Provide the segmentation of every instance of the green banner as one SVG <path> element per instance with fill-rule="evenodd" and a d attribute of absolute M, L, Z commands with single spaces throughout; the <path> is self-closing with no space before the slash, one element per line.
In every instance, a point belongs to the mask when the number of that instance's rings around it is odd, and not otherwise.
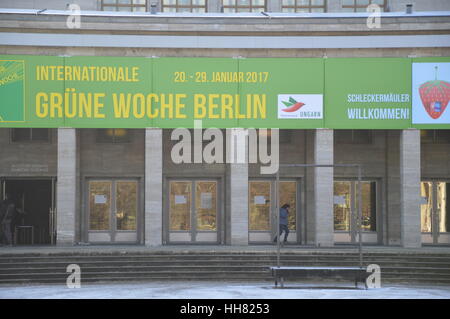
<path fill-rule="evenodd" d="M 0 59 L 0 127 L 46 127 L 105 128 L 141 128 L 150 127 L 173 128 L 180 127 L 193 128 L 195 120 L 200 120 L 203 127 L 229 128 L 236 127 L 307 129 L 311 128 L 362 129 L 450 128 L 450 111 L 446 111 L 450 93 L 450 58 L 425 58 L 421 59 L 399 58 L 259 58 L 240 59 L 224 58 L 152 58 L 130 57 L 67 57 L 12 55 L 2 55 Z"/>
<path fill-rule="evenodd" d="M 326 113 L 326 127 L 341 129 L 363 129 L 367 128 L 386 129 L 398 129 L 409 128 L 411 124 L 411 63 L 409 59 L 391 58 L 376 59 L 370 58 L 364 58 L 356 59 L 345 58 L 341 59 L 327 59 L 326 64 L 325 97 Z"/>

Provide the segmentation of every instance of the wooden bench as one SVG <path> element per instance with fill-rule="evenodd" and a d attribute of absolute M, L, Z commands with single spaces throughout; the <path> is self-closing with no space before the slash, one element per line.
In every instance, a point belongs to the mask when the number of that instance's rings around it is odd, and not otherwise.
<path fill-rule="evenodd" d="M 287 278 L 339 278 L 353 280 L 357 289 L 358 285 L 358 282 L 364 282 L 366 290 L 367 288 L 366 278 L 372 273 L 367 272 L 365 268 L 355 267 L 270 267 L 271 273 L 275 280 L 275 287 L 277 287 L 279 282 L 282 289 L 284 286 L 284 279 Z"/>

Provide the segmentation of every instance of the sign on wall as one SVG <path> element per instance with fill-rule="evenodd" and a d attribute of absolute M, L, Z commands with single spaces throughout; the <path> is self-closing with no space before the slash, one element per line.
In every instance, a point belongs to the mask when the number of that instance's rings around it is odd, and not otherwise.
<path fill-rule="evenodd" d="M 193 128 L 195 120 L 202 120 L 202 126 L 223 128 L 234 127 L 274 128 L 397 129 L 412 127 L 450 128 L 450 111 L 446 110 L 450 94 L 450 58 L 411 59 L 407 58 L 328 58 L 264 58 L 242 59 L 218 58 L 155 58 L 125 57 L 66 57 L 15 55 L 2 55 L 0 59 L 0 127 L 142 128 L 147 127 L 173 128 L 180 127 Z"/>
<path fill-rule="evenodd" d="M 450 62 L 421 62 L 417 61 L 412 64 L 412 124 L 450 124 L 450 112 L 446 111 L 450 98 Z"/>
<path fill-rule="evenodd" d="M 340 129 L 363 129 L 367 128 L 388 129 L 401 129 L 410 127 L 411 123 L 411 63 L 409 59 L 393 58 L 364 58 L 356 59 L 344 58 L 342 59 L 327 59 L 325 66 L 326 70 L 325 85 L 325 114 L 327 127 Z"/>

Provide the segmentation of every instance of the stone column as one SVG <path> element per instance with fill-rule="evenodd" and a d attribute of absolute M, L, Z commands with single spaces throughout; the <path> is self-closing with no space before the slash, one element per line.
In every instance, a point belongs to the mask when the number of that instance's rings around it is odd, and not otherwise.
<path fill-rule="evenodd" d="M 162 245 L 162 222 L 163 218 L 162 203 L 162 196 L 163 180 L 162 176 L 163 160 L 163 133 L 162 129 L 156 128 L 147 128 L 145 136 L 145 229 L 144 233 L 145 241 L 145 245 L 150 246 L 157 246 Z"/>
<path fill-rule="evenodd" d="M 420 130 L 414 129 L 408 129 L 401 132 L 400 141 L 400 201 L 401 223 L 401 230 L 402 246 L 410 248 L 421 247 L 421 233 L 420 202 L 420 186 L 421 176 L 420 153 Z"/>
<path fill-rule="evenodd" d="M 315 216 L 314 220 L 315 230 L 315 246 L 328 247 L 334 245 L 333 203 L 333 187 L 334 171 L 333 167 L 327 167 L 321 168 L 317 167 L 314 171 L 314 194 Z M 329 129 L 317 129 L 315 132 L 315 145 L 314 152 L 315 164 L 334 164 L 333 145 L 333 130 Z"/>
<path fill-rule="evenodd" d="M 76 216 L 77 188 L 77 154 L 76 129 L 70 128 L 58 128 L 57 161 L 57 219 L 56 228 L 58 245 L 73 245 L 75 242 L 75 231 L 76 225 L 75 220 Z"/>
<path fill-rule="evenodd" d="M 230 204 L 230 245 L 248 245 L 249 228 L 248 221 L 248 144 L 246 135 L 248 134 L 247 130 L 241 129 L 227 129 L 227 160 L 229 164 L 229 182 Z M 237 138 L 232 134 L 238 134 Z M 244 134 L 245 138 L 241 138 Z"/>
<path fill-rule="evenodd" d="M 315 202 L 314 189 L 315 169 L 312 167 L 307 167 L 305 170 L 305 195 L 306 199 L 305 208 L 305 212 L 306 216 L 305 221 L 306 244 L 311 245 L 315 245 Z M 305 130 L 306 135 L 305 140 L 306 149 L 305 162 L 307 164 L 315 164 L 314 153 L 315 134 L 315 130 Z"/>

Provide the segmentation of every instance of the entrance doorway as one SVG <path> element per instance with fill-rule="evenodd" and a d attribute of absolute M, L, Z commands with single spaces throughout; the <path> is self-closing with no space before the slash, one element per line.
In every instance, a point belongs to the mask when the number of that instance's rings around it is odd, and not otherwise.
<path fill-rule="evenodd" d="M 450 192 L 450 182 L 442 181 L 425 181 L 421 183 L 421 220 L 422 242 L 425 244 L 450 244 L 450 206 L 447 202 L 447 197 Z"/>
<path fill-rule="evenodd" d="M 254 243 L 271 243 L 277 233 L 277 222 L 274 213 L 276 205 L 275 200 L 276 196 L 275 191 L 275 180 L 253 180 L 249 182 L 249 242 Z M 280 198 L 279 207 L 285 204 L 290 204 L 288 222 L 289 231 L 288 242 L 297 243 L 299 236 L 297 231 L 298 227 L 297 222 L 297 217 L 300 205 L 299 193 L 299 182 L 296 180 L 280 180 Z M 282 239 L 285 237 L 283 233 Z"/>
<path fill-rule="evenodd" d="M 168 227 L 167 235 L 168 234 L 167 242 L 172 243 L 220 243 L 220 235 L 221 215 L 219 212 L 219 203 L 220 185 L 218 179 L 209 179 L 195 180 L 188 179 L 184 180 L 169 180 L 166 211 L 168 211 L 168 220 L 166 224 Z"/>
<path fill-rule="evenodd" d="M 56 240 L 55 222 L 56 220 L 55 209 L 55 178 L 48 179 L 4 179 L 1 181 L 2 187 L 1 195 L 3 200 L 8 195 L 15 204 L 18 211 L 24 212 L 24 214 L 16 214 L 16 217 L 12 224 L 13 240 L 16 245 L 46 245 L 55 244 Z"/>
<path fill-rule="evenodd" d="M 336 180 L 334 183 L 334 238 L 336 243 L 356 243 L 358 240 L 357 236 L 358 232 L 357 218 L 358 198 L 358 181 L 346 180 Z M 366 243 L 378 244 L 377 209 L 377 181 L 361 181 L 362 215 L 362 240 Z"/>
<path fill-rule="evenodd" d="M 132 179 L 97 179 L 88 180 L 88 210 L 87 226 L 88 232 L 88 242 L 95 243 L 138 243 L 137 229 L 139 214 L 139 191 L 138 180 Z"/>

